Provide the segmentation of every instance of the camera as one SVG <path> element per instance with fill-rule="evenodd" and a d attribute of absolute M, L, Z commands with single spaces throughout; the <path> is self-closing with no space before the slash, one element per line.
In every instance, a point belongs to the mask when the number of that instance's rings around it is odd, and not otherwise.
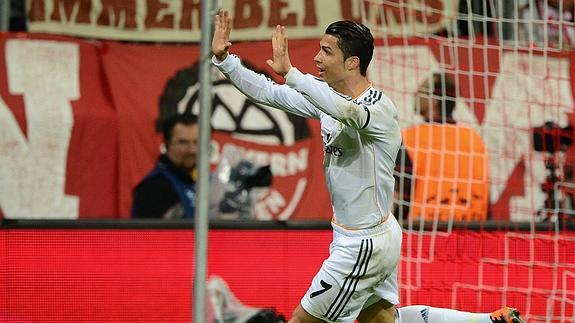
<path fill-rule="evenodd" d="M 533 130 L 533 150 L 541 152 L 546 152 L 545 165 L 547 172 L 546 180 L 541 186 L 542 191 L 546 193 L 547 197 L 542 208 L 536 213 L 543 221 L 557 221 L 559 217 L 565 219 L 573 219 L 574 212 L 573 207 L 574 198 L 572 193 L 567 192 L 561 187 L 570 186 L 569 182 L 573 181 L 573 170 L 572 165 L 564 165 L 563 159 L 556 156 L 560 152 L 566 152 L 573 143 L 573 138 L 574 134 L 572 124 L 565 127 L 561 127 L 552 122 L 546 122 L 543 126 L 531 129 Z"/>
<path fill-rule="evenodd" d="M 224 194 L 222 199 L 219 204 L 219 211 L 223 213 L 228 213 L 239 212 L 240 218 L 249 218 L 251 203 L 250 190 L 255 187 L 267 187 L 271 185 L 272 179 L 272 174 L 269 165 L 265 166 L 256 166 L 251 162 L 246 160 L 242 160 L 235 166 L 231 168 L 228 181 L 228 189 Z"/>

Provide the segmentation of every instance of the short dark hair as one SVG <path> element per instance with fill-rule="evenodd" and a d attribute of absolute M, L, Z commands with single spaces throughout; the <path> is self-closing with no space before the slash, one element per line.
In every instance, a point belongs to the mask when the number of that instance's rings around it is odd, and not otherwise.
<path fill-rule="evenodd" d="M 450 74 L 444 73 L 439 73 L 437 72 L 432 75 L 433 81 L 433 92 L 434 98 L 438 100 L 442 109 L 442 118 L 448 119 L 452 119 L 452 115 L 455 107 L 455 100 L 457 95 L 456 90 L 456 86 L 453 78 Z"/>
<path fill-rule="evenodd" d="M 174 127 L 178 124 L 189 125 L 195 125 L 198 121 L 197 116 L 190 113 L 186 113 L 182 114 L 174 114 L 165 119 L 161 124 L 161 128 L 164 139 L 166 143 L 170 143 L 172 136 Z"/>
<path fill-rule="evenodd" d="M 373 56 L 374 46 L 374 40 L 369 28 L 362 24 L 347 20 L 333 22 L 326 29 L 325 34 L 334 36 L 338 39 L 337 44 L 342 51 L 344 56 L 344 60 L 353 56 L 357 56 L 360 61 L 360 73 L 365 76 L 370 62 Z"/>

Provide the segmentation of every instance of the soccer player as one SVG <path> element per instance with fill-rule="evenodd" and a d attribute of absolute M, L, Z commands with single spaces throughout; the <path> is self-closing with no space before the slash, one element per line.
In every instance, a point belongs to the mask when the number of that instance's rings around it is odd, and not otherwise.
<path fill-rule="evenodd" d="M 252 100 L 301 116 L 320 120 L 324 151 L 324 167 L 326 182 L 333 206 L 332 225 L 334 236 L 329 255 L 312 281 L 311 285 L 292 315 L 290 322 L 352 322 L 356 319 L 361 322 L 395 322 L 395 304 L 399 304 L 397 270 L 401 250 L 402 230 L 391 211 L 394 187 L 393 171 L 401 140 L 396 107 L 386 95 L 372 87 L 366 76 L 367 68 L 372 58 L 374 47 L 372 34 L 365 25 L 349 21 L 340 21 L 330 24 L 320 42 L 320 49 L 314 59 L 320 78 L 302 73 L 291 65 L 288 50 L 288 41 L 284 27 L 278 25 L 272 35 L 272 58 L 266 62 L 275 72 L 285 78 L 285 85 L 279 85 L 262 75 L 243 67 L 238 57 L 228 53 L 230 46 L 231 19 L 227 10 L 220 10 L 215 19 L 215 31 L 212 42 L 213 62 L 234 85 Z"/>

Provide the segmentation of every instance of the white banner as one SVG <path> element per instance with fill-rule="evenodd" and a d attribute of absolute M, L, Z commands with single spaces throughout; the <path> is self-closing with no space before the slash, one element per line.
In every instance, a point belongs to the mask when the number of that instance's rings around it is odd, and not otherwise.
<path fill-rule="evenodd" d="M 234 26 L 232 40 L 249 40 L 268 39 L 274 27 L 279 24 L 287 27 L 291 39 L 318 38 L 323 34 L 326 26 L 337 20 L 350 20 L 366 22 L 376 36 L 410 36 L 423 33 L 433 33 L 448 27 L 455 18 L 458 10 L 459 0 L 262 0 L 222 0 L 222 7 L 231 11 Z M 30 31 L 103 39 L 170 42 L 199 42 L 202 34 L 201 27 L 201 0 L 127 0 L 123 1 L 109 0 L 28 0 L 28 26 Z"/>

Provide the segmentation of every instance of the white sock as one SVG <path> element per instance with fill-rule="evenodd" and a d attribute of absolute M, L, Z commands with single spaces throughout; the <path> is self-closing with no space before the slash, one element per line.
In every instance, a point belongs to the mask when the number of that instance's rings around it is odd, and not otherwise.
<path fill-rule="evenodd" d="M 431 306 L 413 305 L 415 306 L 398 307 L 398 317 L 396 317 L 396 323 L 473 323 L 492 323 L 489 313 L 474 313 L 458 311 L 450 309 L 430 307 Z"/>

